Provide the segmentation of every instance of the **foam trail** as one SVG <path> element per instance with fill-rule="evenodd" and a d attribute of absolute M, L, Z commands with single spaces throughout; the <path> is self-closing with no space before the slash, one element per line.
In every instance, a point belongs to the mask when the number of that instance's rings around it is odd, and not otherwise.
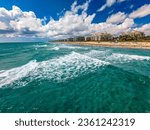
<path fill-rule="evenodd" d="M 91 57 L 99 58 L 103 58 L 107 57 L 107 56 L 110 52 L 110 50 L 102 51 L 96 50 L 92 50 L 89 52 L 84 54 Z"/>
<path fill-rule="evenodd" d="M 61 48 L 70 49 L 88 49 L 86 47 L 78 46 L 65 45 L 58 46 Z"/>
<path fill-rule="evenodd" d="M 129 62 L 135 60 L 140 60 L 138 61 L 146 60 L 150 60 L 150 57 L 149 56 L 145 56 L 133 55 L 125 54 L 113 53 L 113 54 L 107 57 L 106 56 L 106 61 L 114 61 L 118 62 L 116 61 L 123 62 Z"/>
<path fill-rule="evenodd" d="M 35 69 L 38 65 L 36 61 L 32 61 L 27 64 L 20 67 L 15 68 L 8 70 L 4 71 L 4 70 L 0 72 L 0 87 L 2 87 L 2 86 L 10 84 L 17 80 L 18 80 L 24 77 L 29 74 L 29 73 L 33 71 L 33 69 Z"/>
<path fill-rule="evenodd" d="M 47 45 L 34 45 L 34 47 L 39 48 L 43 48 L 49 46 Z"/>
<path fill-rule="evenodd" d="M 40 78 L 44 77 L 46 80 L 46 78 L 51 79 L 58 81 L 63 81 L 67 79 L 76 77 L 80 74 L 88 71 L 89 72 L 95 70 L 95 68 L 96 68 L 103 65 L 108 64 L 107 62 L 101 61 L 100 60 L 89 57 L 75 52 L 72 52 L 71 54 L 63 56 L 64 57 L 60 57 L 57 59 L 53 59 L 48 61 L 42 62 L 39 65 L 39 69 L 43 68 L 42 71 L 37 71 Z M 36 75 L 36 72 L 35 73 Z"/>
<path fill-rule="evenodd" d="M 54 47 L 48 50 L 55 50 L 56 51 L 60 49 L 59 47 Z"/>
<path fill-rule="evenodd" d="M 81 53 L 72 52 L 71 54 L 59 57 L 60 58 L 51 59 L 47 61 L 38 62 L 34 61 L 32 61 L 27 64 L 20 67 L 15 68 L 8 70 L 2 71 L 0 74 L 0 87 L 2 87 L 6 85 L 10 85 L 14 83 L 14 82 L 18 82 L 18 84 L 27 84 L 28 81 L 32 82 L 32 81 L 37 79 L 38 80 L 46 79 L 55 81 L 60 82 L 62 82 L 66 80 L 71 78 L 78 77 L 80 74 L 87 73 L 94 71 L 95 71 L 95 69 L 101 66 L 109 64 L 108 62 L 103 61 L 80 54 Z M 22 79 L 26 77 L 29 80 L 25 81 Z"/>

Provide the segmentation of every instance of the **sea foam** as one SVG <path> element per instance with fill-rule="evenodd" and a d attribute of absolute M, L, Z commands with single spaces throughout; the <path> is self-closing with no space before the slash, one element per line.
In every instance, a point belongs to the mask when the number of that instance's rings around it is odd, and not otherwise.
<path fill-rule="evenodd" d="M 111 62 L 109 61 L 121 62 L 128 62 L 136 60 L 136 61 L 149 60 L 150 60 L 150 57 L 148 56 L 133 55 L 126 54 L 114 53 L 113 54 L 107 57 L 106 60 L 107 61 Z"/>
<path fill-rule="evenodd" d="M 102 58 L 106 58 L 109 54 L 111 51 L 109 50 L 104 50 L 106 51 L 100 50 L 92 50 L 86 53 L 85 54 L 85 55 L 95 58 L 101 59 Z"/>
<path fill-rule="evenodd" d="M 15 68 L 8 70 L 4 70 L 0 72 L 0 87 L 2 87 L 2 86 L 10 84 L 17 80 L 18 80 L 26 76 L 35 69 L 38 65 L 39 64 L 35 61 L 32 61 L 27 64 L 20 67 Z"/>
<path fill-rule="evenodd" d="M 20 85 L 25 84 L 25 86 L 28 82 L 32 82 L 34 80 L 40 80 L 44 79 L 51 80 L 59 82 L 62 82 L 68 79 L 78 77 L 78 75 L 91 72 L 96 70 L 96 68 L 109 64 L 108 62 L 102 61 L 98 59 L 92 58 L 88 56 L 76 52 L 72 52 L 72 53 L 57 58 L 51 59 L 47 61 L 38 62 L 36 61 L 32 61 L 23 66 L 0 72 L 0 87 L 7 86 L 9 86 L 15 82 Z M 23 78 L 27 78 L 29 80 L 23 80 Z"/>

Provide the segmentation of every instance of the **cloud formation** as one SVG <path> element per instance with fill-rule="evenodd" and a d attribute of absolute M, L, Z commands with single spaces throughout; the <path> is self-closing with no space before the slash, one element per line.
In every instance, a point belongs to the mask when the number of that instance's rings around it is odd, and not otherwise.
<path fill-rule="evenodd" d="M 47 24 L 42 24 L 45 19 L 40 19 L 36 17 L 35 13 L 31 11 L 27 12 L 23 12 L 19 7 L 15 6 L 12 7 L 12 10 L 8 10 L 4 8 L 0 8 L 0 36 L 3 37 L 5 32 L 5 37 L 13 37 L 17 36 L 19 37 L 23 36 L 24 37 L 28 37 L 29 34 L 31 36 L 29 37 L 53 38 L 57 38 L 74 36 L 79 35 L 86 35 L 90 33 L 89 31 L 88 31 L 96 14 L 88 15 L 86 12 L 91 1 L 92 0 L 89 0 L 84 3 L 85 4 L 79 5 L 77 5 L 77 1 L 76 1 L 72 4 L 71 9 L 70 11 L 66 11 L 63 16 L 58 19 L 60 20 L 54 20 L 52 17 L 50 20 Z M 79 11 L 81 11 L 81 14 L 79 14 Z M 9 31 L 12 30 L 11 32 Z"/>
<path fill-rule="evenodd" d="M 130 30 L 134 29 L 145 32 L 146 34 L 150 34 L 149 30 L 150 26 L 149 24 L 143 25 L 142 27 L 136 28 L 135 27 L 134 18 L 141 17 L 143 17 L 149 14 L 148 5 L 145 5 L 130 14 L 126 14 L 123 12 L 119 12 L 115 14 L 113 14 L 107 18 L 106 22 L 97 23 L 93 23 L 93 21 L 96 15 L 96 13 L 89 15 L 87 13 L 91 0 L 87 0 L 86 2 L 79 6 L 76 0 L 71 6 L 70 10 L 66 11 L 64 9 L 64 12 L 62 16 L 57 20 L 51 18 L 48 23 L 44 22 L 48 19 L 45 16 L 43 19 L 37 18 L 37 17 L 34 12 L 30 11 L 26 12 L 27 11 L 22 11 L 19 7 L 15 6 L 12 7 L 12 10 L 8 10 L 4 8 L 0 8 L 0 38 L 4 37 L 9 38 L 18 37 L 41 38 L 58 39 L 71 37 L 80 36 L 90 35 L 90 34 L 98 32 L 108 32 L 112 34 L 117 35 L 123 32 L 132 31 Z M 109 4 L 109 6 L 113 5 L 115 0 L 112 0 Z M 122 2 L 125 0 L 116 0 L 115 3 L 116 1 L 120 2 Z M 139 13 L 142 9 L 143 13 Z M 111 0 L 106 0 L 109 1 Z"/>
<path fill-rule="evenodd" d="M 134 29 L 136 30 L 144 32 L 146 35 L 150 35 L 150 23 L 149 23 L 147 24 L 146 24 L 141 27 Z"/>
<path fill-rule="evenodd" d="M 129 16 L 131 18 L 135 18 L 133 19 L 137 18 L 141 18 L 144 17 L 148 15 L 150 15 L 150 4 L 147 4 L 143 6 L 137 9 L 137 10 L 132 12 Z"/>
<path fill-rule="evenodd" d="M 122 12 L 117 12 L 119 13 L 114 14 L 107 18 L 106 22 L 109 23 L 118 24 L 123 22 L 127 16 L 126 14 Z"/>
<path fill-rule="evenodd" d="M 127 0 L 106 0 L 106 3 L 99 9 L 96 11 L 100 12 L 107 8 L 107 7 L 111 7 L 113 5 L 117 2 L 123 2 Z"/>
<path fill-rule="evenodd" d="M 48 24 L 44 26 L 44 30 L 48 30 L 47 35 L 51 37 L 59 38 L 64 37 L 68 37 L 80 35 L 85 35 L 89 34 L 90 26 L 91 25 L 94 18 L 96 14 L 88 15 L 86 12 L 88 8 L 90 1 L 88 1 L 82 5 L 77 5 L 77 4 L 76 0 L 72 5 L 70 11 L 66 11 L 64 15 L 58 20 L 51 19 Z M 81 14 L 79 14 L 79 9 L 81 12 Z"/>
<path fill-rule="evenodd" d="M 4 36 L 8 37 L 13 36 L 11 37 L 20 36 L 22 34 L 27 35 L 25 34 L 29 35 L 27 34 L 33 34 L 34 37 L 36 33 L 41 32 L 42 32 L 42 19 L 36 18 L 36 17 L 35 13 L 31 11 L 27 12 L 23 12 L 19 7 L 15 6 L 14 7 L 13 5 L 12 10 L 7 10 L 4 8 L 0 8 L 0 28 L 1 32 L 3 31 L 6 35 Z M 0 35 L 1 34 L 3 33 L 0 33 Z M 11 36 L 10 34 L 11 32 Z"/>

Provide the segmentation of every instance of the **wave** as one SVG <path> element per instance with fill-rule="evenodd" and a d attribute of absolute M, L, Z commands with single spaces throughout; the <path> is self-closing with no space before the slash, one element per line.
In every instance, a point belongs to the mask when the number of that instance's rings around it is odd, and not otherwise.
<path fill-rule="evenodd" d="M 39 64 L 35 61 L 32 61 L 27 64 L 20 67 L 14 68 L 9 70 L 5 70 L 4 72 L 4 70 L 0 72 L 0 87 L 2 87 L 2 86 L 10 84 L 17 80 L 18 80 L 26 76 L 35 69 L 38 65 Z"/>
<path fill-rule="evenodd" d="M 44 79 L 51 80 L 59 82 L 62 82 L 68 79 L 78 77 L 78 75 L 95 71 L 97 67 L 103 66 L 109 64 L 108 62 L 103 61 L 93 58 L 87 56 L 76 52 L 73 52 L 68 55 L 66 55 L 53 59 L 51 59 L 47 61 L 38 62 L 36 61 L 32 61 L 20 67 L 14 68 L 9 70 L 5 70 L 0 72 L 0 87 L 4 87 L 8 85 L 12 85 L 13 83 L 17 84 L 21 86 L 25 85 L 28 83 L 33 81 L 34 80 L 40 80 Z M 23 79 L 26 78 L 28 79 Z"/>
<path fill-rule="evenodd" d="M 77 46 L 65 45 L 61 45 L 58 47 L 68 49 L 87 49 L 87 47 Z"/>
<path fill-rule="evenodd" d="M 57 46 L 59 45 L 52 47 L 53 48 L 48 48 L 48 50 L 50 50 L 54 51 L 52 50 L 56 51 L 60 49 L 73 49 L 71 50 L 77 49 L 81 49 L 82 47 L 77 46 L 63 45 L 61 45 Z M 39 45 L 41 46 L 37 45 L 35 46 L 38 47 L 48 47 L 44 45 Z M 84 49 L 85 49 L 85 48 L 84 47 Z"/>
<path fill-rule="evenodd" d="M 119 64 L 132 62 L 137 61 L 148 61 L 150 60 L 150 56 L 134 55 L 130 54 L 116 53 L 112 52 L 114 51 L 108 50 L 92 50 L 86 53 L 83 53 L 86 55 L 93 58 L 96 58 L 103 61 L 109 62 L 111 64 L 117 64 L 115 63 Z"/>
<path fill-rule="evenodd" d="M 39 48 L 43 48 L 49 46 L 47 45 L 34 45 L 34 47 Z"/>
<path fill-rule="evenodd" d="M 100 58 L 106 58 L 109 54 L 110 53 L 112 52 L 109 50 L 102 51 L 96 50 L 92 50 L 89 52 L 84 54 L 91 57 Z"/>
<path fill-rule="evenodd" d="M 107 61 L 113 61 L 118 62 L 116 61 L 121 62 L 129 62 L 135 60 L 141 61 L 144 60 L 150 60 L 150 57 L 148 56 L 143 56 L 135 55 L 123 54 L 117 53 L 113 53 L 113 54 L 107 57 L 106 60 Z"/>
<path fill-rule="evenodd" d="M 50 48 L 49 50 L 53 50 L 56 51 L 60 49 L 59 47 L 52 47 L 54 48 Z"/>
<path fill-rule="evenodd" d="M 96 50 L 92 50 L 89 52 L 84 54 L 91 57 L 101 58 L 106 59 L 107 62 L 108 60 L 111 61 L 115 60 L 115 61 L 119 60 L 117 61 L 124 61 L 139 60 L 150 60 L 150 57 L 148 56 L 133 55 L 125 54 L 118 53 L 114 53 L 109 50 L 102 51 Z"/>

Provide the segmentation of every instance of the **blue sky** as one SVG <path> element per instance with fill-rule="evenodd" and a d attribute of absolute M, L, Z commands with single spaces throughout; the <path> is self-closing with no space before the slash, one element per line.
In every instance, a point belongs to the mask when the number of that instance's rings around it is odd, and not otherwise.
<path fill-rule="evenodd" d="M 0 41 L 4 41 L 11 40 L 16 41 L 22 39 L 22 41 L 35 40 L 39 40 L 56 39 L 63 38 L 72 37 L 80 35 L 89 35 L 93 33 L 100 32 L 108 32 L 114 35 L 118 35 L 123 32 L 126 32 L 134 30 L 143 31 L 146 35 L 150 35 L 150 0 L 75 0 L 28 0 L 30 1 L 24 0 L 0 0 Z"/>

